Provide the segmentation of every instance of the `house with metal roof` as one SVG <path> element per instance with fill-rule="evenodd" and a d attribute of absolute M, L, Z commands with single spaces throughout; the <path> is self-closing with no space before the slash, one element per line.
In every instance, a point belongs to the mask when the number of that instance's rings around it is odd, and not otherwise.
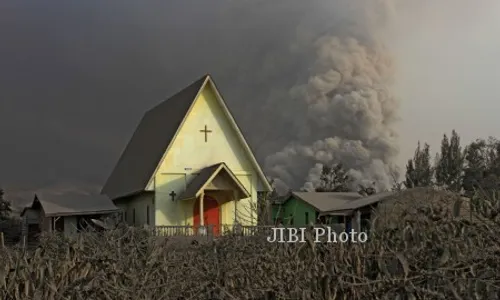
<path fill-rule="evenodd" d="M 359 230 L 363 229 L 371 218 L 372 212 L 379 202 L 383 201 L 393 194 L 392 192 L 382 192 L 374 195 L 366 196 L 353 192 L 292 192 L 279 203 L 276 203 L 273 208 L 273 215 L 275 222 L 290 226 L 304 227 L 312 224 L 337 225 L 342 224 L 345 230 L 352 228 Z"/>
<path fill-rule="evenodd" d="M 24 208 L 21 214 L 26 231 L 30 234 L 44 232 L 64 232 L 67 236 L 84 229 L 90 222 L 90 218 L 98 218 L 115 213 L 119 213 L 120 209 L 106 196 L 100 195 L 66 194 L 60 195 L 37 193 L 34 197 L 34 199 L 30 206 Z"/>
<path fill-rule="evenodd" d="M 190 226 L 194 229 L 211 227 L 217 235 L 221 224 L 232 224 L 253 225 L 257 223 L 258 216 L 255 210 L 258 194 L 272 191 L 271 187 L 246 140 L 210 75 L 206 75 L 145 113 L 104 186 L 101 193 L 105 195 L 124 211 L 125 220 L 131 225 L 174 226 Z"/>

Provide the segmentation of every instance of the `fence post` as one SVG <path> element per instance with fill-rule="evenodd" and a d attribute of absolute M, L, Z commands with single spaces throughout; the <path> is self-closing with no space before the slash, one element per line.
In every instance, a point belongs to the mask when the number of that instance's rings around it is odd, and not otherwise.
<path fill-rule="evenodd" d="M 3 232 L 0 232 L 0 248 L 4 249 L 3 248 L 5 247 L 4 234 Z"/>

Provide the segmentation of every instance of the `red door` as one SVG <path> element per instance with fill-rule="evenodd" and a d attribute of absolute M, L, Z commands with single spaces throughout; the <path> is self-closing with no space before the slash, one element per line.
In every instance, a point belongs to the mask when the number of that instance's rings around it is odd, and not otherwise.
<path fill-rule="evenodd" d="M 204 201 L 203 205 L 204 209 L 204 225 L 206 226 L 213 225 L 208 228 L 212 228 L 213 235 L 219 235 L 220 227 L 220 211 L 218 203 L 215 199 L 204 195 Z M 196 231 L 197 231 L 200 225 L 200 210 L 199 201 L 196 201 L 194 206 L 193 217 L 194 226 Z"/>

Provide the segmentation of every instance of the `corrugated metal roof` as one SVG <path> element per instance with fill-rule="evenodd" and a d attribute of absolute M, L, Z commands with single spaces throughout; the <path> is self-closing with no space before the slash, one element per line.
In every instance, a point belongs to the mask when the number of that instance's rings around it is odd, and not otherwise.
<path fill-rule="evenodd" d="M 332 210 L 333 211 L 353 210 L 373 204 L 377 203 L 386 199 L 394 194 L 394 192 L 382 192 L 369 196 L 363 197 L 357 200 L 345 203 L 342 205 Z"/>
<path fill-rule="evenodd" d="M 331 211 L 347 203 L 354 201 L 363 197 L 363 196 L 358 193 L 354 192 L 343 193 L 341 192 L 292 192 L 290 196 L 294 196 L 315 207 L 318 211 L 323 212 Z"/>
<path fill-rule="evenodd" d="M 101 195 L 65 194 L 61 195 L 43 194 L 37 193 L 30 208 L 34 207 L 38 201 L 40 204 L 44 212 L 47 217 L 79 215 L 100 214 L 116 212 L 120 210 L 119 208 L 115 206 L 111 200 L 107 196 Z"/>

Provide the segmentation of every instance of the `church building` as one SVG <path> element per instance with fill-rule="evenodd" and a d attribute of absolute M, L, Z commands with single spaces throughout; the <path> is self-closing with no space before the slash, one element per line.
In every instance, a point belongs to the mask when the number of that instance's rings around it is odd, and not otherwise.
<path fill-rule="evenodd" d="M 146 112 L 100 193 L 112 199 L 114 204 L 124 211 L 125 219 L 130 225 L 171 226 L 192 226 L 196 229 L 203 225 L 214 229 L 214 234 L 220 233 L 221 225 L 232 225 L 236 223 L 244 225 L 257 225 L 257 199 L 260 194 L 273 190 L 211 77 L 206 75 L 160 104 Z"/>

